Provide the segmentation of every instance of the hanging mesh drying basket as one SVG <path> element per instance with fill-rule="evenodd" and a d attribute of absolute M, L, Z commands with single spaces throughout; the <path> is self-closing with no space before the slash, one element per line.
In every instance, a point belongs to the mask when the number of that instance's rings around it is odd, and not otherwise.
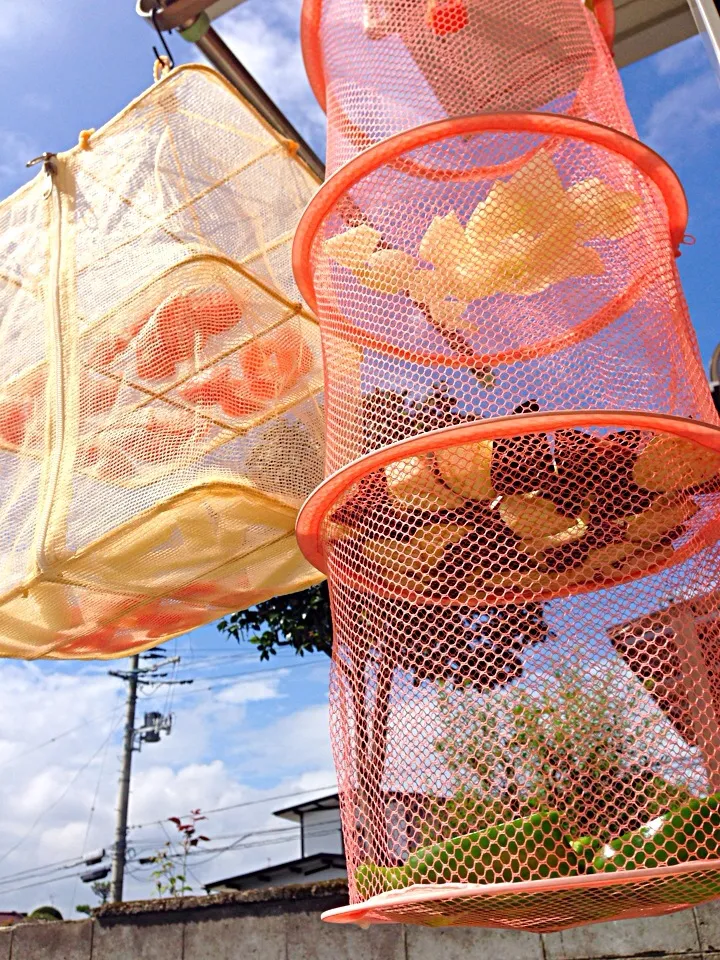
<path fill-rule="evenodd" d="M 55 157 L 52 178 L 44 174 L 0 205 L 0 331 L 5 359 L 0 393 L 0 460 L 4 498 L 0 508 L 0 655 L 24 657 L 107 657 L 127 654 L 279 593 L 300 589 L 321 578 L 299 554 L 292 534 L 298 505 L 323 475 L 320 342 L 316 321 L 301 301 L 290 271 L 290 244 L 295 224 L 317 185 L 288 142 L 277 137 L 213 70 L 191 65 L 172 72 L 75 149 Z"/>
<path fill-rule="evenodd" d="M 720 431 L 677 276 L 675 257 L 685 229 L 686 203 L 677 179 L 661 158 L 624 133 L 583 119 L 533 112 L 455 117 L 399 133 L 354 157 L 321 188 L 299 225 L 294 251 L 295 277 L 320 318 L 326 364 L 327 478 L 302 509 L 297 529 L 304 554 L 329 576 L 334 627 L 331 726 L 353 903 L 327 916 L 337 922 L 404 922 L 552 931 L 586 922 L 660 914 L 720 896 L 720 774 L 717 563 L 720 558 Z"/>

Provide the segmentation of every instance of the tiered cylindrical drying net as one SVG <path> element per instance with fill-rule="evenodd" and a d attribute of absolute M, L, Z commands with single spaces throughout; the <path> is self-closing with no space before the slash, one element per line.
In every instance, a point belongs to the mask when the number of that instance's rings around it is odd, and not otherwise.
<path fill-rule="evenodd" d="M 316 321 L 301 301 L 290 271 L 291 233 L 316 184 L 288 142 L 279 139 L 219 76 L 202 66 L 175 70 L 77 148 L 52 160 L 54 175 L 43 174 L 0 206 L 0 336 L 4 359 L 0 399 L 0 466 L 4 491 L 0 514 L 0 654 L 4 656 L 105 657 L 140 649 L 278 593 L 301 589 L 321 578 L 298 551 L 293 529 L 299 503 L 323 476 L 320 340 Z"/>
<path fill-rule="evenodd" d="M 302 16 L 302 40 L 305 63 L 311 85 L 328 118 L 327 170 L 331 173 L 357 153 L 390 136 L 435 120 L 494 111 L 538 110 L 583 118 L 632 134 L 633 127 L 616 70 L 599 25 L 578 0 L 559 0 L 555 3 L 509 0 L 491 5 L 471 0 L 442 0 L 436 3 L 399 0 L 304 0 Z M 613 0 L 596 0 L 596 15 L 605 22 L 604 13 Z"/>
<path fill-rule="evenodd" d="M 634 139 L 619 83 L 596 21 L 576 0 L 549 2 L 306 0 L 305 47 L 322 52 L 320 76 L 328 97 L 330 156 L 342 165 L 312 201 L 295 236 L 294 265 L 300 288 L 320 319 L 326 360 L 327 478 L 302 509 L 297 530 L 306 556 L 329 575 L 334 623 L 331 729 L 341 795 L 352 904 L 329 919 L 499 926 L 540 931 L 596 920 L 662 913 L 720 895 L 720 591 L 720 432 L 674 265 L 687 220 L 683 190 L 663 160 Z"/>

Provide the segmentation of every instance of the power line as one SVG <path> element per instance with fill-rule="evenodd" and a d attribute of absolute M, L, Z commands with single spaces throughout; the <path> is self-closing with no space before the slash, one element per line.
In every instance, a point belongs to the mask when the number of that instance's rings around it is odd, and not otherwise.
<path fill-rule="evenodd" d="M 110 736 L 106 743 L 101 762 L 95 789 L 89 812 L 84 839 L 82 846 L 82 851 L 87 851 L 87 844 L 100 790 L 104 775 L 108 752 L 111 740 Z M 118 711 L 120 704 L 118 703 L 115 708 L 115 712 L 112 733 L 114 733 L 119 723 Z M 75 899 L 75 894 L 77 887 L 77 878 L 76 878 L 71 897 L 71 908 Z"/>
<path fill-rule="evenodd" d="M 3 853 L 0 857 L 0 863 L 4 862 L 33 832 L 41 820 L 62 801 L 76 781 L 100 753 L 109 741 L 114 733 L 113 727 L 106 738 L 92 755 L 76 772 L 63 791 L 51 804 L 38 814 L 30 828 L 20 839 Z"/>
<path fill-rule="evenodd" d="M 211 853 L 208 862 L 223 853 L 238 849 L 248 849 L 266 845 L 274 845 L 288 842 L 296 835 L 301 827 L 297 825 L 242 832 L 238 834 L 228 834 L 217 836 L 215 840 L 237 838 L 234 843 L 219 847 L 204 848 L 190 851 L 188 855 L 196 856 Z M 0 886 L 13 885 L 13 889 L 25 889 L 15 885 L 26 880 L 34 882 L 28 886 L 76 878 L 81 875 L 73 873 L 66 876 L 53 876 L 85 865 L 80 857 L 35 867 L 0 878 Z M 320 836 L 330 833 L 326 825 L 320 824 L 306 829 L 306 836 Z M 142 863 L 143 856 L 133 856 L 126 861 L 144 866 L 151 865 Z M 164 821 L 160 821 L 166 836 L 172 845 L 176 845 L 165 829 Z M 174 859 L 184 855 L 182 851 L 169 853 L 169 856 Z M 138 846 L 153 846 L 155 841 L 149 841 Z M 207 862 L 203 860 L 197 864 Z"/>
<path fill-rule="evenodd" d="M 108 712 L 88 718 L 78 725 L 34 746 L 22 751 L 14 756 L 7 759 L 0 764 L 1 769 L 21 758 L 23 759 L 32 753 L 54 743 L 63 738 L 83 728 L 89 724 L 98 720 L 103 719 L 111 714 L 114 714 L 117 709 L 117 704 Z"/>
<path fill-rule="evenodd" d="M 297 790 L 292 793 L 273 795 L 248 801 L 241 802 L 221 807 L 203 810 L 204 814 L 216 813 L 271 802 L 282 799 L 290 799 L 324 790 L 337 790 L 337 784 L 331 784 L 302 790 Z M 129 826 L 127 830 L 134 830 L 165 823 L 165 820 L 157 820 Z"/>

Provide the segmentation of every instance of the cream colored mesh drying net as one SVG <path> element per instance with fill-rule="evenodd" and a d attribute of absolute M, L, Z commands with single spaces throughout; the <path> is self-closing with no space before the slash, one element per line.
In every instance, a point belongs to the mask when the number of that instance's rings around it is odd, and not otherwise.
<path fill-rule="evenodd" d="M 287 141 L 278 138 L 220 77 L 202 66 L 178 68 L 73 151 L 57 156 L 52 184 L 44 173 L 0 206 L 0 343 L 4 360 L 0 396 L 0 655 L 24 657 L 111 657 L 152 645 L 238 608 L 315 583 L 321 576 L 299 555 L 293 534 L 297 506 L 323 475 L 320 342 L 316 322 L 301 301 L 291 274 L 289 248 L 296 223 L 316 184 Z"/>
<path fill-rule="evenodd" d="M 634 139 L 618 78 L 598 25 L 577 0 L 305 0 L 305 46 L 317 93 L 326 93 L 331 164 L 346 160 L 313 199 L 297 230 L 294 265 L 301 289 L 320 318 L 325 358 L 328 477 L 299 514 L 298 534 L 306 555 L 328 574 L 334 622 L 331 723 L 351 887 L 351 906 L 331 912 L 332 921 L 486 925 L 547 932 L 590 921 L 664 913 L 720 895 L 720 431 L 674 264 L 688 214 L 681 186 L 662 159 Z"/>

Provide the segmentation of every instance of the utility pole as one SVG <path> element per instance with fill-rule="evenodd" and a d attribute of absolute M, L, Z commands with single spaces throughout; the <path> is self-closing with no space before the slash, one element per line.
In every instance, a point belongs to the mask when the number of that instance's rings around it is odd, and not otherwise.
<path fill-rule="evenodd" d="M 127 824 L 132 761 L 135 733 L 135 724 L 139 663 L 139 655 L 131 657 L 129 674 L 127 678 L 128 685 L 122 759 L 118 799 L 111 891 L 111 902 L 121 901 L 123 897 L 124 872 L 126 861 L 127 837 Z"/>
<path fill-rule="evenodd" d="M 144 685 L 153 686 L 180 685 L 191 684 L 194 680 L 165 680 L 166 673 L 156 673 L 160 668 L 181 662 L 179 656 L 167 660 L 164 653 L 150 652 L 143 655 L 143 659 L 153 660 L 160 657 L 162 661 L 145 667 L 140 667 L 140 655 L 131 656 L 129 671 L 109 671 L 110 676 L 118 677 L 128 683 L 128 687 L 121 767 L 118 796 L 115 841 L 114 846 L 110 898 L 111 902 L 118 902 L 123 900 L 124 873 L 127 860 L 127 827 L 132 765 L 132 755 L 135 750 L 139 751 L 143 742 L 151 743 L 160 742 L 160 732 L 171 733 L 172 715 L 166 717 L 156 712 L 146 713 L 143 726 L 135 728 L 138 688 Z"/>

